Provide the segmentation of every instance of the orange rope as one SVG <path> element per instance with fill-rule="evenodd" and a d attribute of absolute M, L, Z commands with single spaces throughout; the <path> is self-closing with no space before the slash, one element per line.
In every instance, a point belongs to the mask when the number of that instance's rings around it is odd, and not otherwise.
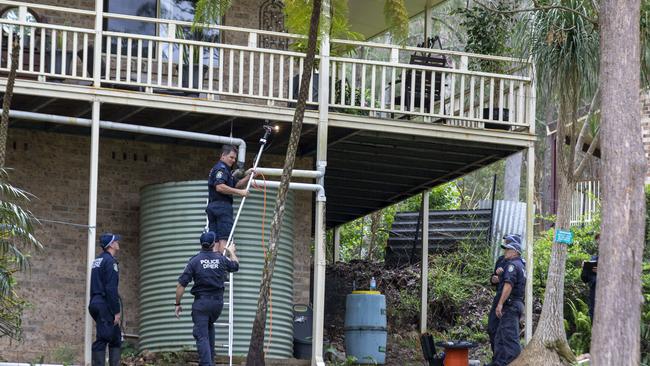
<path fill-rule="evenodd" d="M 265 242 L 265 229 L 266 207 L 266 193 L 267 195 L 266 186 L 266 180 L 264 175 L 260 173 L 262 177 L 265 185 L 261 188 L 254 184 L 253 185 L 254 187 L 263 191 L 263 202 L 262 225 L 261 229 L 262 231 L 261 240 L 261 244 L 263 251 L 264 257 L 266 257 L 267 253 Z M 267 343 L 265 352 L 268 353 L 270 348 L 272 337 L 273 314 L 272 301 L 272 290 L 269 286 L 269 338 Z"/>

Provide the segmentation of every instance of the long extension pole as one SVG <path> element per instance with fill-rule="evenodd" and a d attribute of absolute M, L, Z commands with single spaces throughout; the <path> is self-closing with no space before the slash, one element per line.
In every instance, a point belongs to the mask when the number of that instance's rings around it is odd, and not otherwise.
<path fill-rule="evenodd" d="M 265 146 L 272 130 L 270 126 L 264 126 L 265 131 L 263 136 L 260 140 L 260 147 L 255 159 L 253 167 L 253 173 L 258 165 Z M 239 205 L 238 210 L 231 229 L 228 239 L 226 243 L 226 247 L 229 247 L 231 245 L 236 227 L 245 202 L 247 197 L 242 197 Z M 253 177 L 251 177 L 247 183 L 246 191 L 248 191 L 253 181 Z"/>

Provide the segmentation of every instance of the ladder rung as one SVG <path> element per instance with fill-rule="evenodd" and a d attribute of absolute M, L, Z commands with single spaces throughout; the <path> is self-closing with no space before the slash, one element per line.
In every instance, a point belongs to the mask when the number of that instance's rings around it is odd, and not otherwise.
<path fill-rule="evenodd" d="M 215 344 L 215 347 L 224 348 L 229 348 L 229 345 L 227 344 Z"/>
<path fill-rule="evenodd" d="M 229 328 L 230 324 L 231 323 L 218 322 L 214 323 L 215 326 L 228 326 Z"/>
<path fill-rule="evenodd" d="M 231 304 L 228 302 L 224 302 L 223 304 L 224 306 L 228 306 Z"/>
<path fill-rule="evenodd" d="M 229 281 L 224 281 L 224 285 L 226 285 L 230 283 Z"/>

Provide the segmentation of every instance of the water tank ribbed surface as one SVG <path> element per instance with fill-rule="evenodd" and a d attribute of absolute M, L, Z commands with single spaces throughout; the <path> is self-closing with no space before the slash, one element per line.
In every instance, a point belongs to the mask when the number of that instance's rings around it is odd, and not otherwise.
<path fill-rule="evenodd" d="M 207 181 L 184 181 L 147 186 L 141 192 L 140 237 L 140 348 L 152 351 L 173 351 L 185 348 L 196 349 L 192 333 L 190 283 L 182 300 L 184 312 L 180 320 L 176 319 L 173 312 L 177 279 L 189 259 L 200 249 L 199 238 L 206 224 L 205 208 L 207 196 Z M 247 200 L 235 232 L 235 240 L 240 261 L 240 270 L 234 276 L 234 355 L 243 355 L 247 354 L 252 326 L 256 313 L 263 262 L 263 252 L 261 243 L 264 202 L 261 190 L 253 190 Z M 288 198 L 279 244 L 279 252 L 272 283 L 272 337 L 268 357 L 283 358 L 292 358 L 293 336 L 292 310 L 293 290 L 293 229 L 294 211 L 293 196 L 290 191 Z M 276 189 L 267 189 L 266 218 L 264 237 L 268 240 L 275 205 Z M 227 327 L 216 327 L 216 344 L 227 344 Z M 225 305 L 219 321 L 228 322 L 228 309 Z M 217 347 L 217 354 L 227 354 L 227 349 Z M 269 338 L 269 320 L 267 316 L 267 331 L 265 345 Z M 234 204 L 235 215 L 239 202 L 237 198 Z M 223 301 L 227 301 L 227 286 Z"/>

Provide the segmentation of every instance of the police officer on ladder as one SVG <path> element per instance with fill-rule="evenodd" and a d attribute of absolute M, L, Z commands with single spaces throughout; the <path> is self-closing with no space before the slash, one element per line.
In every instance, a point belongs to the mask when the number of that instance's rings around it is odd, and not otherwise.
<path fill-rule="evenodd" d="M 119 241 L 121 236 L 110 233 L 100 235 L 99 242 L 103 252 L 93 261 L 91 273 L 91 297 L 88 309 L 96 324 L 96 340 L 92 346 L 92 366 L 105 366 L 106 346 L 109 346 L 109 366 L 120 366 L 121 340 L 120 318 L 121 319 L 120 301 L 118 293 L 119 274 L 118 263 L 115 257 L 120 249 Z"/>
<path fill-rule="evenodd" d="M 215 337 L 214 324 L 220 316 L 223 306 L 224 281 L 228 272 L 236 272 L 240 268 L 234 244 L 224 249 L 230 254 L 230 259 L 223 255 L 224 246 L 216 243 L 217 238 L 214 232 L 206 232 L 200 236 L 201 251 L 190 259 L 179 279 L 176 290 L 175 314 L 178 319 L 182 311 L 181 299 L 188 284 L 194 282 L 191 292 L 194 297 L 192 307 L 193 335 L 196 341 L 200 366 L 213 366 L 214 357 Z"/>
<path fill-rule="evenodd" d="M 524 300 L 526 280 L 525 265 L 521 257 L 521 238 L 517 235 L 510 235 L 501 246 L 505 250 L 504 257 L 506 261 L 499 285 L 502 290 L 495 295 L 496 305 L 495 312 L 498 322 L 494 339 L 494 352 L 491 366 L 505 366 L 514 360 L 521 352 L 519 337 L 520 332 L 519 321 L 524 309 Z"/>
<path fill-rule="evenodd" d="M 247 170 L 245 178 L 239 180 L 234 177 L 232 170 L 237 158 L 237 149 L 231 145 L 223 145 L 220 160 L 214 165 L 209 174 L 208 184 L 209 202 L 206 208 L 209 224 L 209 231 L 213 232 L 217 235 L 217 239 L 221 245 L 225 245 L 233 225 L 233 195 L 244 197 L 248 196 L 248 191 L 244 189 L 251 176 L 252 169 Z"/>

